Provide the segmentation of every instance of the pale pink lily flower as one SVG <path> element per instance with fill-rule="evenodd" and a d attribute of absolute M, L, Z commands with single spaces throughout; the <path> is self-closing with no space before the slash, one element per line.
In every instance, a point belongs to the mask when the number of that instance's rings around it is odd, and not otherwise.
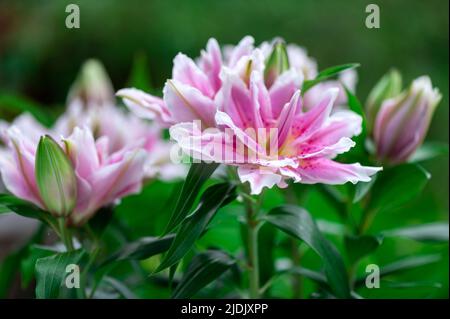
<path fill-rule="evenodd" d="M 125 148 L 115 152 L 108 152 L 108 137 L 102 137 L 95 140 L 90 130 L 86 128 L 75 128 L 73 132 L 69 137 L 61 139 L 61 146 L 72 163 L 76 178 L 77 195 L 75 208 L 69 216 L 69 223 L 75 226 L 83 225 L 100 208 L 114 203 L 125 196 L 139 192 L 141 188 L 146 157 L 146 153 L 143 149 Z M 3 150 L 0 159 L 0 172 L 6 188 L 14 195 L 30 202 L 45 210 L 46 208 L 37 187 L 35 169 L 35 157 L 38 143 L 33 136 L 27 136 L 15 126 L 11 126 L 7 131 L 7 143 L 8 151 Z"/>
<path fill-rule="evenodd" d="M 180 52 L 175 58 L 171 81 L 167 81 L 163 90 L 163 99 L 133 88 L 122 89 L 117 92 L 117 96 L 121 97 L 132 112 L 145 119 L 155 119 L 167 127 L 176 123 L 201 119 L 204 126 L 214 126 L 214 118 L 216 110 L 214 100 L 222 84 L 220 77 L 220 72 L 224 66 L 232 68 L 241 68 L 245 66 L 243 60 L 254 51 L 254 41 L 252 37 L 248 36 L 242 39 L 239 44 L 222 52 L 217 41 L 213 37 L 208 41 L 206 49 L 201 52 L 201 56 L 195 61 Z"/>
<path fill-rule="evenodd" d="M 163 98 L 151 95 L 134 88 L 127 88 L 119 90 L 116 95 L 123 98 L 124 102 L 131 111 L 141 118 L 155 120 L 168 128 L 175 123 L 200 119 L 205 126 L 213 126 L 216 109 L 215 102 L 216 96 L 222 84 L 220 73 L 224 67 L 231 69 L 240 69 L 241 74 L 245 72 L 246 62 L 257 48 L 261 54 L 261 65 L 264 69 L 264 62 L 269 56 L 274 44 L 281 39 L 275 39 L 270 42 L 263 42 L 259 47 L 255 47 L 254 40 L 252 36 L 246 36 L 236 45 L 227 45 L 221 50 L 217 41 L 213 38 L 209 39 L 205 50 L 202 50 L 200 56 L 194 60 L 181 53 L 174 58 L 174 64 L 171 79 L 166 82 L 163 91 Z M 304 80 L 313 80 L 318 73 L 316 60 L 309 56 L 304 48 L 293 44 L 287 44 L 286 49 L 290 64 L 290 74 L 282 80 L 292 82 L 295 77 L 296 88 L 300 88 Z M 357 80 L 357 74 L 355 70 L 346 70 L 340 75 L 338 80 L 325 81 L 312 88 L 305 94 L 303 108 L 308 110 L 318 103 L 322 92 L 328 88 L 338 87 L 339 91 L 336 105 L 342 108 L 347 102 L 346 94 L 343 86 L 345 85 L 351 92 L 355 91 Z"/>
<path fill-rule="evenodd" d="M 227 92 L 226 102 L 215 115 L 217 130 L 208 129 L 203 131 L 195 122 L 175 124 L 170 130 L 171 135 L 186 153 L 197 159 L 238 166 L 237 172 L 241 181 L 250 183 L 252 194 L 259 194 L 264 187 L 271 188 L 275 185 L 286 188 L 288 179 L 307 184 L 321 183 L 330 184 L 342 184 L 348 182 L 370 181 L 370 177 L 382 168 L 366 167 L 359 164 L 342 164 L 331 160 L 337 155 L 348 151 L 354 144 L 350 137 L 360 134 L 361 126 L 361 118 L 351 111 L 340 111 L 330 114 L 337 95 L 337 88 L 326 91 L 321 102 L 314 108 L 306 113 L 301 110 L 301 99 L 299 90 L 293 94 L 275 120 L 272 116 L 264 117 L 261 110 L 265 108 L 272 114 L 270 99 L 260 100 L 254 99 L 258 85 L 264 89 L 258 73 L 254 73 L 249 89 L 238 78 L 230 79 L 232 88 Z M 239 108 L 237 113 L 232 112 L 234 107 Z M 270 129 L 274 129 L 275 136 L 271 135 Z"/>
<path fill-rule="evenodd" d="M 148 153 L 147 160 L 144 167 L 145 173 L 145 179 L 152 179 L 157 178 L 161 180 L 168 181 L 181 178 L 186 175 L 186 168 L 182 165 L 175 165 L 170 159 L 170 150 L 173 144 L 172 142 L 163 140 L 162 135 L 162 129 L 158 123 L 150 123 L 137 117 L 136 115 L 125 111 L 114 105 L 105 105 L 101 107 L 92 108 L 85 110 L 81 104 L 76 101 L 71 104 L 66 112 L 59 118 L 54 127 L 54 131 L 61 135 L 66 136 L 70 134 L 75 127 L 88 127 L 93 133 L 95 138 L 107 137 L 109 141 L 108 146 L 108 152 L 116 152 L 124 148 L 141 148 Z"/>
<path fill-rule="evenodd" d="M 437 89 L 432 87 L 431 79 L 427 76 L 423 76 L 414 80 L 409 88 L 397 96 L 383 102 L 376 116 L 373 134 L 374 140 L 376 147 L 376 155 L 380 161 L 392 164 L 397 164 L 406 161 L 422 143 L 426 135 L 433 115 L 437 105 L 441 99 L 441 95 Z"/>
<path fill-rule="evenodd" d="M 285 187 L 288 179 L 309 184 L 315 183 L 340 184 L 348 182 L 369 181 L 371 176 L 382 168 L 366 167 L 357 164 L 341 164 L 332 160 L 337 155 L 348 151 L 355 143 L 350 139 L 361 132 L 361 117 L 350 111 L 331 112 L 339 92 L 338 88 L 322 91 L 320 100 L 309 112 L 304 112 L 299 90 L 305 77 L 298 67 L 290 67 L 279 74 L 269 86 L 263 80 L 267 57 L 261 48 L 254 48 L 252 38 L 246 37 L 223 57 L 215 39 L 209 41 L 197 64 L 185 55 L 179 54 L 174 61 L 173 78 L 167 81 L 163 91 L 163 101 L 157 106 L 165 110 L 164 114 L 158 114 L 152 104 L 154 97 L 135 89 L 124 89 L 117 92 L 131 109 L 137 109 L 147 117 L 158 117 L 163 120 L 163 115 L 167 115 L 165 124 L 170 126 L 170 135 L 184 152 L 197 159 L 238 166 L 238 174 L 241 181 L 250 183 L 252 194 L 259 194 L 264 187 Z"/>
<path fill-rule="evenodd" d="M 108 137 L 109 152 L 115 152 L 125 147 L 129 148 L 133 147 L 144 149 L 148 154 L 145 169 L 145 179 L 157 178 L 168 181 L 185 176 L 186 170 L 184 166 L 175 164 L 170 161 L 170 149 L 173 143 L 162 138 L 162 128 L 157 122 L 149 122 L 121 109 L 114 103 L 115 97 L 111 82 L 106 72 L 100 62 L 93 60 L 89 60 L 83 66 L 81 71 L 68 96 L 68 107 L 65 113 L 59 118 L 54 127 L 56 133 L 66 136 L 70 134 L 75 127 L 88 127 L 93 133 L 96 139 L 103 136 Z"/>

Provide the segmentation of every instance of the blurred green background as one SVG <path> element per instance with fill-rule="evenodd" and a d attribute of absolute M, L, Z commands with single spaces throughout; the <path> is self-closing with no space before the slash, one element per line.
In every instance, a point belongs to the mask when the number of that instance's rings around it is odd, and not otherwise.
<path fill-rule="evenodd" d="M 149 1 L 128 0 L 80 1 L 10 1 L 0 0 L 0 91 L 23 95 L 49 108 L 56 113 L 62 110 L 67 92 L 83 61 L 92 57 L 97 58 L 105 64 L 116 89 L 126 86 L 134 57 L 143 53 L 149 61 L 149 72 L 154 87 L 161 87 L 166 79 L 171 76 L 172 59 L 180 50 L 192 57 L 197 56 L 209 37 L 216 37 L 220 44 L 237 43 L 244 35 L 252 35 L 258 43 L 278 36 L 307 48 L 310 55 L 318 60 L 319 69 L 348 62 L 360 62 L 357 94 L 363 102 L 369 90 L 389 68 L 395 67 L 402 71 L 406 84 L 419 75 L 428 74 L 444 96 L 434 117 L 427 140 L 448 142 L 449 123 L 448 118 L 449 93 L 448 0 L 342 1 L 324 0 L 314 1 L 285 0 L 281 1 L 253 0 L 177 1 L 173 0 Z M 448 155 L 424 164 L 433 176 L 421 197 L 401 210 L 386 212 L 375 221 L 374 230 L 448 219 L 449 202 L 448 198 L 449 184 Z M 437 265 L 429 266 L 409 275 L 444 281 L 444 288 L 430 290 L 426 295 L 437 297 L 448 297 L 448 245 L 427 246 L 409 242 L 387 242 L 377 254 L 379 263 L 389 262 L 388 257 L 426 252 L 441 252 L 446 257 Z M 65 8 L 68 3 L 78 3 L 81 13 L 81 29 L 67 29 L 65 25 Z M 369 29 L 365 28 L 366 6 L 373 2 L 380 6 L 381 29 Z M 152 186 L 145 191 L 153 197 L 161 191 L 167 199 L 171 186 Z M 141 223 L 149 220 L 148 215 L 133 221 L 123 213 L 135 226 L 143 227 L 142 234 L 149 230 Z M 312 212 L 319 218 L 330 218 L 326 207 L 319 208 Z M 131 198 L 118 210 L 125 213 L 127 205 L 145 204 Z M 392 296 L 415 296 L 413 292 L 393 290 Z M 308 200 L 311 206 L 315 199 L 312 195 Z M 425 295 L 419 291 L 417 295 Z"/>

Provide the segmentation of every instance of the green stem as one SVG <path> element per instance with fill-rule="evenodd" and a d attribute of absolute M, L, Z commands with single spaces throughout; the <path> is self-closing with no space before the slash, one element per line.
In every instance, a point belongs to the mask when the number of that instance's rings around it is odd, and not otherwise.
<path fill-rule="evenodd" d="M 301 188 L 300 197 L 299 199 L 291 186 L 285 190 L 285 197 L 288 204 L 294 205 L 298 205 L 303 202 L 307 194 L 307 188 Z M 302 275 L 297 273 L 292 273 L 292 290 L 294 299 L 301 299 L 302 297 L 303 283 L 303 279 Z M 301 264 L 301 258 L 297 239 L 290 238 L 291 251 L 292 259 L 293 266 L 300 268 Z"/>
<path fill-rule="evenodd" d="M 74 249 L 72 238 L 70 231 L 65 225 L 65 218 L 62 217 L 58 219 L 59 230 L 61 239 L 63 242 L 68 252 L 69 251 L 73 251 Z"/>
<path fill-rule="evenodd" d="M 303 277 L 299 274 L 295 274 L 295 272 L 292 276 L 292 282 L 293 298 L 296 299 L 300 299 L 304 296 L 302 296 L 303 282 Z M 292 258 L 292 262 L 295 268 L 296 267 L 300 267 L 301 263 L 301 258 L 298 246 L 297 240 L 290 238 Z"/>
<path fill-rule="evenodd" d="M 247 241 L 248 253 L 247 260 L 249 272 L 249 288 L 250 298 L 255 299 L 259 298 L 259 272 L 258 249 L 258 221 L 256 217 L 258 211 L 254 209 L 260 205 L 254 205 L 254 203 L 248 198 L 244 196 L 244 202 L 246 210 L 247 236 Z M 249 194 L 248 188 L 246 188 L 246 193 Z"/>
<path fill-rule="evenodd" d="M 87 282 L 89 271 L 93 265 L 100 251 L 100 247 L 96 244 L 95 243 L 95 247 L 91 253 L 89 257 L 89 259 L 86 265 L 84 270 L 81 275 L 81 285 L 80 290 L 82 299 L 91 298 L 93 297 L 94 289 L 87 297 L 86 290 Z"/>

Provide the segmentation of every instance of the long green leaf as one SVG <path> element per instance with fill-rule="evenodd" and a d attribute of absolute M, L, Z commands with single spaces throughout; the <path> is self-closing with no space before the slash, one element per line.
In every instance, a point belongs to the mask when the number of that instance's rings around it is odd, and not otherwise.
<path fill-rule="evenodd" d="M 39 299 L 52 299 L 60 297 L 63 292 L 68 293 L 69 289 L 64 288 L 65 280 L 67 275 L 66 268 L 69 264 L 79 264 L 85 254 L 84 249 L 75 251 L 60 253 L 47 257 L 38 259 L 36 263 L 36 297 Z"/>
<path fill-rule="evenodd" d="M 110 277 L 106 277 L 102 280 L 120 294 L 123 298 L 128 299 L 138 299 L 138 298 L 125 284 L 114 278 Z"/>
<path fill-rule="evenodd" d="M 449 226 L 448 222 L 439 222 L 437 223 L 433 223 L 420 225 L 401 228 L 384 231 L 382 234 L 387 237 L 403 237 L 408 238 L 419 241 L 442 242 L 447 242 L 449 239 Z"/>
<path fill-rule="evenodd" d="M 441 256 L 437 254 L 433 254 L 431 255 L 427 255 L 408 257 L 394 262 L 381 267 L 380 272 L 380 278 L 390 275 L 394 275 L 400 273 L 413 269 L 424 266 L 434 263 L 438 262 L 441 258 Z M 357 280 L 355 284 L 356 287 L 360 287 L 364 285 L 366 278 L 362 277 Z"/>
<path fill-rule="evenodd" d="M 180 224 L 188 214 L 202 186 L 215 171 L 219 164 L 215 163 L 203 163 L 194 163 L 192 164 L 182 188 L 176 204 L 164 234 L 168 234 L 170 232 Z"/>
<path fill-rule="evenodd" d="M 33 204 L 18 198 L 11 195 L 4 194 L 0 194 L 0 206 L 5 207 L 6 212 L 6 208 L 13 212 L 25 217 L 37 219 L 49 223 L 49 213 L 42 210 Z"/>
<path fill-rule="evenodd" d="M 387 210 L 399 207 L 420 194 L 430 178 L 430 174 L 422 167 L 416 164 L 404 164 L 386 170 L 380 173 L 375 183 L 372 188 L 372 193 L 371 200 L 369 204 L 369 209 L 378 209 Z"/>
<path fill-rule="evenodd" d="M 321 257 L 324 265 L 324 269 L 330 286 L 338 298 L 350 298 L 350 292 L 347 273 L 342 258 L 336 249 L 322 234 L 310 215 L 307 211 L 299 207 L 291 205 L 285 205 L 272 209 L 263 219 L 290 235 L 305 242 L 309 246 Z"/>
<path fill-rule="evenodd" d="M 183 221 L 169 250 L 156 271 L 157 272 L 173 265 L 179 261 L 191 248 L 205 230 L 219 208 L 226 204 L 235 198 L 236 194 L 235 193 L 236 186 L 228 183 L 219 183 L 208 188 L 203 194 L 196 210 L 188 217 Z"/>
<path fill-rule="evenodd" d="M 102 263 L 100 267 L 106 266 L 111 263 L 126 260 L 143 260 L 162 253 L 168 250 L 173 241 L 175 235 L 171 234 L 160 238 L 156 237 L 147 237 L 141 238 L 134 242 L 127 244 L 118 251 L 110 256 L 109 258 Z"/>
<path fill-rule="evenodd" d="M 217 250 L 209 250 L 194 257 L 191 262 L 186 272 L 183 276 L 180 282 L 176 287 L 173 293 L 172 297 L 178 299 L 191 297 L 201 289 L 220 276 L 228 270 L 235 264 L 235 260 L 225 253 Z"/>
<path fill-rule="evenodd" d="M 303 94 L 308 90 L 317 84 L 346 70 L 349 70 L 361 66 L 357 63 L 347 63 L 349 64 L 345 64 L 331 67 L 326 69 L 322 71 L 317 75 L 315 79 L 311 80 L 308 80 L 303 83 L 302 91 L 302 95 Z"/>
<path fill-rule="evenodd" d="M 53 250 L 49 247 L 38 245 L 32 245 L 28 247 L 26 256 L 21 260 L 20 266 L 22 282 L 22 287 L 27 287 L 35 276 L 35 266 L 38 259 L 50 256 L 55 254 L 55 250 Z"/>

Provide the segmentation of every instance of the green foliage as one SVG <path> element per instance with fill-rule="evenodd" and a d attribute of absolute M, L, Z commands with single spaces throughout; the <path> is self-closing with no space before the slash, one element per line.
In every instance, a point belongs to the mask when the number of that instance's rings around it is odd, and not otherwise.
<path fill-rule="evenodd" d="M 171 215 L 171 218 L 165 232 L 166 234 L 171 231 L 180 224 L 182 220 L 186 217 L 194 202 L 199 192 L 201 187 L 217 168 L 219 164 L 213 163 L 208 164 L 203 162 L 201 163 L 194 163 L 192 164 L 182 188 L 175 207 Z"/>
<path fill-rule="evenodd" d="M 36 297 L 39 298 L 51 299 L 69 295 L 70 291 L 65 285 L 65 280 L 68 273 L 66 271 L 66 267 L 71 264 L 79 265 L 86 252 L 80 249 L 80 250 L 55 254 L 47 257 L 39 258 L 36 262 Z"/>
<path fill-rule="evenodd" d="M 188 269 L 174 291 L 172 297 L 177 299 L 193 297 L 198 291 L 231 268 L 231 267 L 235 262 L 235 260 L 225 253 L 217 250 L 209 250 L 194 257 Z"/>
<path fill-rule="evenodd" d="M 94 45 L 91 53 L 104 59 L 117 88 L 133 86 L 156 95 L 170 73 L 173 57 L 181 50 L 193 58 L 211 34 L 223 43 L 235 43 L 244 33 L 253 34 L 258 42 L 273 36 L 273 24 L 287 40 L 308 47 L 308 53 L 322 61 L 356 60 L 362 63 L 356 95 L 346 89 L 349 108 L 363 117 L 363 133 L 354 138 L 358 145 L 338 159 L 376 165 L 368 152 L 370 127 L 360 103 L 383 72 L 394 64 L 404 72 L 406 82 L 426 69 L 443 94 L 443 106 L 448 105 L 448 51 L 445 31 L 448 24 L 447 4 L 423 5 L 422 1 L 388 3 L 384 11 L 386 26 L 375 33 L 354 26 L 362 21 L 360 15 L 333 2 L 325 3 L 286 1 L 270 6 L 233 0 L 205 5 L 201 1 L 178 3 L 175 12 L 167 2 L 147 2 L 136 10 L 116 0 L 100 6 L 88 1 L 83 1 L 84 27 L 68 38 L 62 28 L 50 42 L 47 36 L 55 21 L 61 21 L 64 10 L 44 10 L 50 23 L 33 27 L 42 19 L 24 20 L 34 32 L 7 31 L 5 56 L 0 62 L 0 86 L 14 92 L 26 92 L 33 99 L 47 104 L 41 105 L 17 94 L 0 92 L 0 117 L 8 119 L 26 111 L 46 126 L 50 126 L 58 109 L 48 104 L 64 101 L 67 87 L 85 56 L 85 50 L 70 50 L 72 63 L 66 63 L 67 49 L 101 39 L 101 45 Z M 258 243 L 261 290 L 264 297 L 287 298 L 294 296 L 293 277 L 302 280 L 302 297 L 348 297 L 359 298 L 448 297 L 448 107 L 439 107 L 430 127 L 429 139 L 443 142 L 425 142 L 404 165 L 384 168 L 372 181 L 355 185 L 331 186 L 289 185 L 301 194 L 296 199 L 303 208 L 271 209 L 287 202 L 285 190 L 274 188 L 266 191 L 259 217 L 266 222 L 259 228 Z M 50 236 L 35 236 L 23 246 L 9 253 L 0 263 L 0 297 L 16 296 L 11 288 L 21 271 L 21 287 L 32 287 L 37 272 L 37 297 L 74 297 L 73 293 L 61 288 L 66 263 L 81 261 L 87 297 L 134 298 L 246 297 L 248 265 L 244 259 L 247 251 L 239 235 L 239 225 L 245 213 L 239 200 L 219 209 L 213 202 L 212 196 L 223 205 L 235 198 L 234 194 L 223 200 L 228 189 L 223 183 L 223 194 L 201 191 L 211 185 L 208 180 L 216 168 L 215 164 L 193 164 L 184 185 L 153 180 L 140 193 L 123 199 L 119 205 L 104 208 L 81 229 L 70 231 L 89 252 L 58 253 L 53 246 L 38 245 L 57 240 L 45 226 L 40 229 Z M 0 194 L 0 219 L 9 211 L 38 220 L 55 228 L 47 213 L 30 203 L 6 194 Z M 99 20 L 106 21 L 119 14 L 136 16 L 127 20 L 133 32 L 115 27 L 99 30 L 101 37 L 93 40 L 92 33 Z M 370 263 L 380 264 L 382 280 L 380 289 L 364 290 L 364 267 Z M 325 69 L 315 79 L 304 82 L 302 94 L 318 83 L 337 77 L 340 72 L 359 65 L 349 64 Z M 342 20 L 346 23 L 333 24 L 333 42 L 328 28 L 314 28 L 315 38 L 308 37 L 319 12 L 328 21 Z M 279 71 L 288 68 L 284 46 L 278 46 L 273 55 L 273 66 Z M 358 49 L 334 44 L 358 38 L 367 39 Z M 222 27 L 237 10 L 246 18 Z M 299 265 L 293 262 L 292 239 L 298 242 Z M 415 17 L 412 28 L 402 28 L 416 11 L 424 13 Z M 417 38 L 433 43 L 433 50 L 424 50 Z M 260 24 L 260 17 L 269 15 L 273 23 Z M 37 5 L 30 5 L 18 11 L 33 12 Z M 173 266 L 157 273 L 163 262 Z M 21 50 L 17 43 L 27 43 L 27 50 Z M 34 297 L 23 290 L 18 296 Z M 129 68 L 131 56 L 135 57 L 130 73 Z M 135 43 L 141 46 L 137 55 Z M 298 26 L 292 29 L 291 20 Z"/>
<path fill-rule="evenodd" d="M 419 195 L 427 183 L 431 176 L 424 168 L 416 164 L 404 164 L 396 167 L 389 168 L 380 173 L 373 187 L 371 198 L 369 205 L 369 209 L 383 210 L 387 210 L 399 207 Z"/>
<path fill-rule="evenodd" d="M 235 198 L 235 186 L 228 183 L 220 183 L 209 187 L 203 194 L 197 207 L 181 224 L 179 229 L 178 229 L 174 240 L 163 260 L 157 270 L 158 271 L 174 265 L 176 263 L 188 252 L 196 241 L 206 229 L 206 228 L 220 207 L 227 204 Z"/>
<path fill-rule="evenodd" d="M 272 210 L 265 216 L 265 220 L 292 236 L 303 241 L 309 246 L 322 258 L 325 272 L 330 286 L 337 297 L 344 298 L 348 298 L 350 294 L 347 275 L 343 261 L 336 249 L 322 234 L 317 227 L 310 215 L 306 210 L 295 206 L 285 205 Z"/>
<path fill-rule="evenodd" d="M 382 241 L 382 237 L 380 235 L 379 237 L 367 235 L 361 236 L 345 236 L 345 245 L 349 260 L 352 264 L 356 262 L 363 257 L 372 253 L 381 245 Z"/>

